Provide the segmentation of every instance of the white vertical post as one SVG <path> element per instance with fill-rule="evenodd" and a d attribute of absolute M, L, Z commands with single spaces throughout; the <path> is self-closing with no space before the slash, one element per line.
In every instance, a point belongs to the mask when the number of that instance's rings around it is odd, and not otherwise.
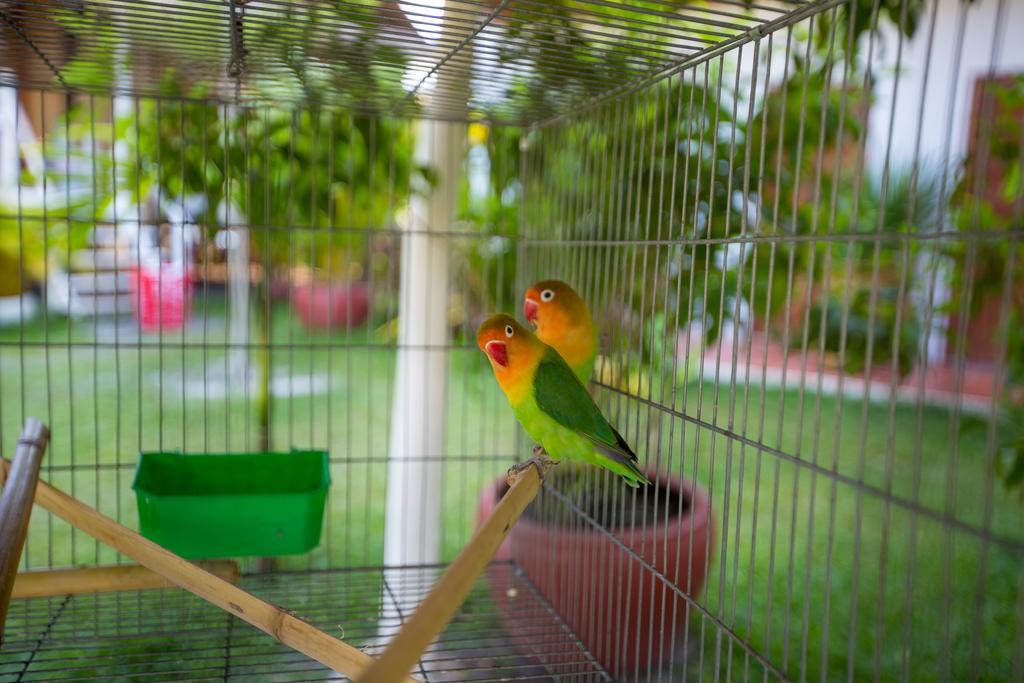
<path fill-rule="evenodd" d="M 464 136 L 464 125 L 426 120 L 420 124 L 415 151 L 415 162 L 433 168 L 437 182 L 433 187 L 410 199 L 409 219 L 402 236 L 399 314 L 399 344 L 392 410 L 387 479 L 384 566 L 434 564 L 441 560 L 442 462 L 446 416 L 446 385 L 448 372 L 449 244 L 446 234 L 454 214 L 457 182 Z M 410 604 L 398 606 L 403 609 L 417 605 L 420 596 L 407 593 Z M 429 589 L 429 580 L 424 577 L 424 587 Z M 385 596 L 385 614 L 389 611 Z"/>
<path fill-rule="evenodd" d="M 15 113 L 20 104 L 17 98 L 17 91 L 12 88 L 1 88 L 0 93 L 0 200 L 13 205 L 17 201 L 16 197 L 18 178 L 21 171 L 20 166 L 18 131 L 15 126 L 15 121 L 19 119 L 24 120 L 24 112 L 19 116 Z M 15 201 L 10 201 L 13 196 Z"/>
<path fill-rule="evenodd" d="M 384 567 L 435 565 L 441 560 L 443 496 L 442 460 L 447 412 L 449 277 L 450 230 L 456 206 L 457 186 L 466 134 L 465 124 L 423 119 L 418 125 L 413 163 L 433 170 L 433 186 L 414 188 L 401 241 L 401 256 L 398 348 L 390 428 L 386 502 Z M 378 637 L 388 642 L 429 591 L 438 570 L 426 568 L 419 572 L 413 570 L 385 571 Z M 441 10 L 440 33 L 456 41 L 465 34 L 465 28 L 451 23 L 449 14 L 458 6 L 463 15 L 474 10 L 452 0 L 433 0 L 430 4 Z M 449 64 L 446 72 L 449 92 L 460 88 L 468 94 L 470 46 L 461 46 L 461 62 Z M 420 100 L 429 116 L 431 109 L 432 73 L 424 73 L 409 95 Z M 450 47 L 437 45 L 437 66 L 447 62 Z M 393 590 L 399 578 L 403 582 L 400 590 Z"/>
<path fill-rule="evenodd" d="M 250 313 L 251 280 L 250 275 L 250 232 L 247 223 L 248 219 L 237 206 L 232 203 L 232 184 L 240 181 L 229 176 L 225 178 L 224 197 L 218 212 L 219 218 L 226 229 L 227 245 L 227 296 L 229 304 L 228 336 L 231 347 L 228 366 L 229 376 L 224 379 L 228 384 L 227 390 L 229 394 L 233 391 L 246 392 L 254 378 L 250 372 L 249 345 L 251 332 Z M 225 148 L 233 145 L 231 121 L 235 120 L 237 109 L 233 106 L 226 108 L 223 132 Z M 257 375 L 256 380 L 270 382 L 272 378 L 262 378 Z M 271 272 L 264 272 L 263 277 L 270 278 Z"/>
<path fill-rule="evenodd" d="M 250 288 L 249 231 L 245 227 L 230 228 L 230 247 L 227 253 L 228 279 L 228 297 L 230 304 L 229 338 L 232 348 L 230 352 L 230 376 L 226 380 L 241 392 L 251 379 L 247 374 L 248 364 L 248 349 L 250 330 L 250 306 L 249 302 Z M 233 219 L 237 220 L 237 216 L 232 215 Z"/>

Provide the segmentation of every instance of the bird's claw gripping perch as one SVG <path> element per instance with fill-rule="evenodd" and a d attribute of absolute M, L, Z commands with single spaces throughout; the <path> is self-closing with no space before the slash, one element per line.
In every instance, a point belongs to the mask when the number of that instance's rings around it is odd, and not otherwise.
<path fill-rule="evenodd" d="M 550 458 L 542 446 L 537 445 L 533 449 L 533 457 L 525 461 L 516 464 L 508 469 L 506 481 L 510 486 L 516 481 L 521 473 L 532 466 L 536 467 L 539 475 L 543 479 L 549 469 L 558 463 Z"/>

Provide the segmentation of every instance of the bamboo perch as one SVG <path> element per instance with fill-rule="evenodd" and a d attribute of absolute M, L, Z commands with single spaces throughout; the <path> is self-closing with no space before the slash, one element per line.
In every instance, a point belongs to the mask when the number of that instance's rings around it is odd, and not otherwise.
<path fill-rule="evenodd" d="M 0 498 L 0 644 L 3 640 L 3 629 L 6 619 L 12 591 L 28 529 L 33 500 L 38 482 L 40 467 L 49 437 L 48 429 L 35 418 L 27 417 L 18 443 L 11 468 Z"/>
<path fill-rule="evenodd" d="M 36 492 L 35 502 L 69 523 L 187 590 L 269 634 L 282 643 L 306 655 L 343 675 L 353 677 L 361 673 L 373 660 L 369 655 L 297 618 L 284 609 L 266 602 L 165 549 L 44 482 L 39 482 Z M 0 469 L 10 468 L 10 462 L 0 457 Z M 404 681 L 415 683 L 414 678 L 400 677 Z"/>
<path fill-rule="evenodd" d="M 87 567 L 59 570 L 44 570 L 17 573 L 12 594 L 12 600 L 44 597 L 167 588 L 176 585 L 158 573 L 139 565 L 124 565 L 120 566 Z M 196 563 L 203 569 L 233 584 L 237 583 L 239 573 L 238 564 L 230 560 L 217 560 Z"/>
<path fill-rule="evenodd" d="M 515 475 L 515 481 L 491 514 L 436 583 L 427 596 L 393 639 L 379 658 L 357 679 L 358 683 L 392 683 L 403 680 L 425 650 L 445 628 L 463 604 L 474 584 L 526 507 L 538 494 L 543 477 L 538 465 L 529 467 Z"/>

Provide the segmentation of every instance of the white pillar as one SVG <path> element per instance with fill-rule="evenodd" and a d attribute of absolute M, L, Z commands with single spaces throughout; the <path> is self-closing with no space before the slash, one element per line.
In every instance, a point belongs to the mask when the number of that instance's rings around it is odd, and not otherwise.
<path fill-rule="evenodd" d="M 229 376 L 225 378 L 228 393 L 235 392 L 243 392 L 251 379 L 248 373 L 249 368 L 250 312 L 250 278 L 249 229 L 237 227 L 229 230 L 227 257 L 228 280 L 227 285 L 229 305 L 229 339 L 231 346 L 229 353 Z M 237 220 L 237 216 L 232 215 L 232 220 Z"/>
<path fill-rule="evenodd" d="M 436 174 L 436 184 L 410 199 L 409 219 L 402 235 L 399 316 L 399 343 L 391 419 L 386 508 L 384 566 L 430 565 L 441 561 L 442 463 L 446 417 L 446 386 L 448 371 L 449 241 L 443 233 L 449 231 L 455 208 L 456 186 L 465 136 L 464 125 L 426 120 L 419 125 L 415 154 L 416 163 L 430 166 Z M 416 606 L 420 596 L 404 592 L 410 599 L 400 607 L 403 612 Z M 385 616 L 393 608 L 385 594 Z M 429 586 L 431 571 L 421 579 Z M 381 634 L 392 632 L 385 626 Z"/>
<path fill-rule="evenodd" d="M 18 133 L 15 126 L 16 119 L 19 125 L 23 125 L 26 117 L 24 112 L 16 113 L 20 105 L 17 98 L 17 91 L 12 88 L 5 87 L 0 89 L 0 199 L 9 204 L 14 205 L 17 200 L 17 191 L 18 179 L 21 172 Z"/>
<path fill-rule="evenodd" d="M 465 124 L 423 119 L 417 126 L 414 164 L 431 168 L 435 182 L 429 187 L 414 187 L 402 235 L 401 254 L 398 349 L 391 418 L 386 503 L 384 565 L 390 568 L 437 564 L 442 558 L 442 460 L 447 412 L 449 277 L 450 232 L 455 210 L 458 181 L 466 135 Z M 383 590 L 378 638 L 386 642 L 397 632 L 401 618 L 408 618 L 432 585 L 438 573 L 435 569 L 411 570 L 384 571 L 383 578 L 389 584 Z M 469 65 L 472 61 L 472 49 L 466 44 L 460 51 L 461 59 L 446 64 L 446 101 L 450 108 L 455 92 L 463 91 L 463 101 L 468 101 Z M 466 30 L 451 21 L 453 11 L 459 17 L 480 8 L 468 8 L 453 0 L 433 0 L 430 4 L 440 10 L 440 33 L 459 41 Z M 434 79 L 425 71 L 409 95 L 417 97 L 428 117 L 433 110 Z M 437 45 L 437 65 L 446 61 L 448 45 Z"/>

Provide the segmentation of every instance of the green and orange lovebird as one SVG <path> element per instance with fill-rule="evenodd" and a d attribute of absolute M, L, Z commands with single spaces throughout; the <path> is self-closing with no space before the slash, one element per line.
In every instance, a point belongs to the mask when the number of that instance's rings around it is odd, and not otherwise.
<path fill-rule="evenodd" d="M 637 456 L 619 433 L 610 425 L 566 361 L 553 349 L 508 315 L 498 314 L 486 320 L 477 331 L 477 343 L 487 356 L 500 386 L 506 395 L 516 417 L 531 438 L 541 445 L 552 459 L 582 461 L 605 468 L 619 475 L 632 487 L 649 483 L 637 464 Z"/>
<path fill-rule="evenodd" d="M 557 280 L 544 280 L 536 283 L 527 290 L 524 299 L 524 315 L 527 321 L 536 327 L 536 335 L 541 341 L 555 349 L 568 364 L 586 387 L 592 375 L 599 344 L 598 329 L 585 302 L 568 284 Z"/>

